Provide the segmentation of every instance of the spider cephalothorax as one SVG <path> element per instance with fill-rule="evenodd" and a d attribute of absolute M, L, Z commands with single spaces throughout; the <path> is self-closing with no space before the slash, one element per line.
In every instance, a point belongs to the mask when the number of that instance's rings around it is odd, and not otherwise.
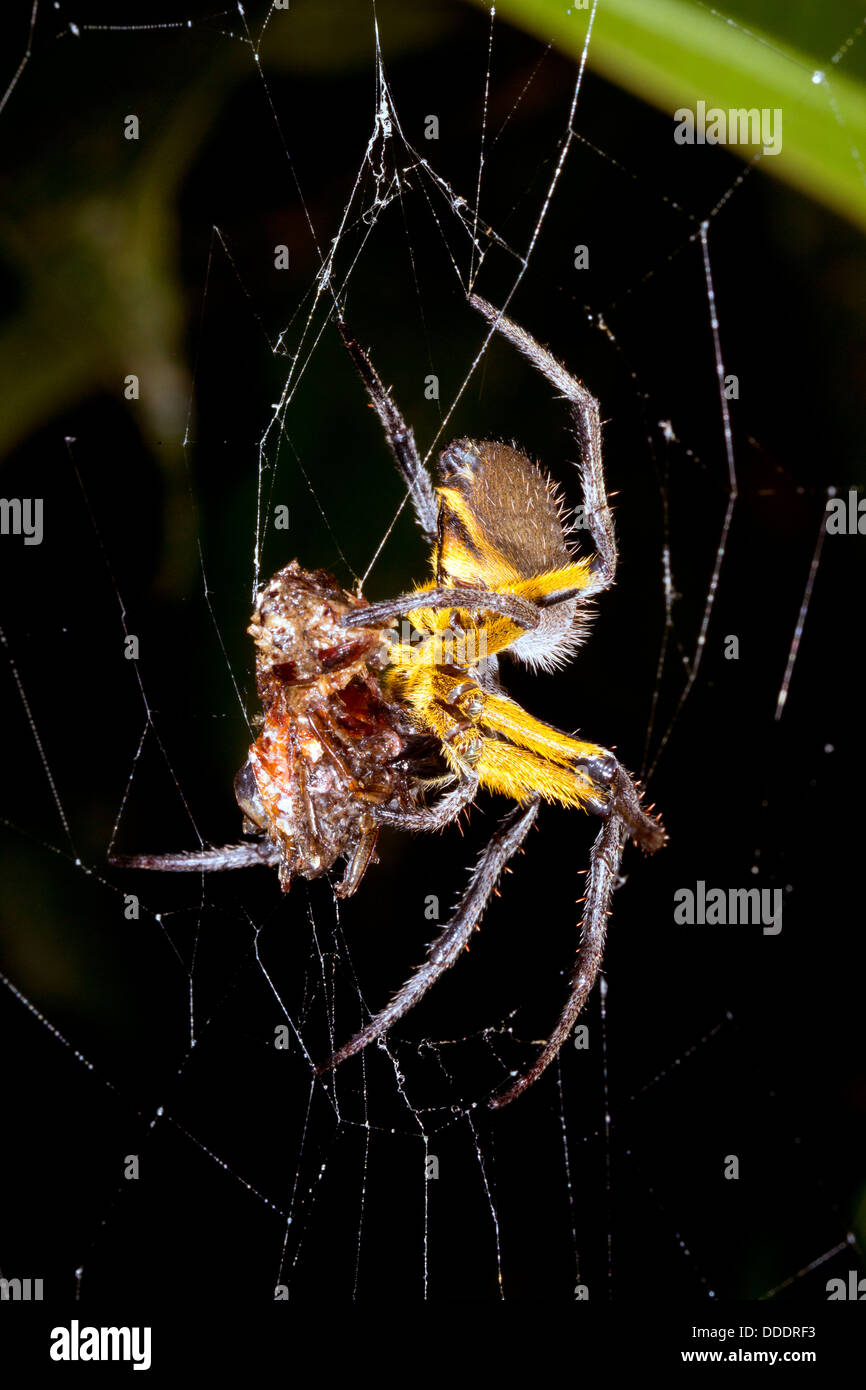
<path fill-rule="evenodd" d="M 592 395 L 522 329 L 476 296 L 470 303 L 535 365 L 570 403 L 581 458 L 582 522 L 595 550 L 583 556 L 550 479 L 514 445 L 458 439 L 440 453 L 436 493 L 408 428 L 365 353 L 339 324 L 409 492 L 420 529 L 431 548 L 433 579 L 394 600 L 370 604 L 339 589 L 329 575 L 302 571 L 295 561 L 273 578 L 260 595 L 250 631 L 255 638 L 264 727 L 235 783 L 247 830 L 257 837 L 243 845 L 170 856 L 139 856 L 119 862 L 146 868 L 224 868 L 278 862 L 284 890 L 294 875 L 319 876 L 341 856 L 349 862 L 336 893 L 346 897 L 357 888 L 383 824 L 411 830 L 439 829 L 452 822 L 482 786 L 516 800 L 484 849 L 459 907 L 415 972 L 384 1008 L 319 1070 L 328 1070 L 385 1033 L 455 963 L 475 930 L 508 861 L 524 841 L 542 799 L 591 812 L 603 822 L 590 855 L 581 938 L 569 999 L 548 1042 L 527 1071 L 490 1102 L 504 1105 L 536 1080 L 559 1051 L 592 988 L 600 965 L 610 900 L 627 838 L 652 853 L 665 842 L 664 829 L 643 809 L 638 791 L 612 751 L 543 724 L 507 696 L 500 683 L 500 658 L 505 655 L 547 672 L 564 664 L 580 644 L 594 596 L 615 582 L 616 545 L 602 469 L 600 411 Z M 439 760 L 438 775 L 424 775 L 418 751 L 433 749 Z M 393 620 L 403 617 L 412 627 L 398 633 Z"/>

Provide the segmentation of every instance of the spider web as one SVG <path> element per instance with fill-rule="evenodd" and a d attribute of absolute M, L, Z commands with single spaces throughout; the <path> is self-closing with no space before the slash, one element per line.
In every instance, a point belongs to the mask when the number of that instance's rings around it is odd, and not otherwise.
<path fill-rule="evenodd" d="M 2 538 L 6 756 L 3 1020 L 12 1140 L 5 1148 L 2 1275 L 43 1277 L 58 1298 L 156 1289 L 168 1299 L 210 1280 L 262 1302 L 274 1297 L 569 1298 L 585 1286 L 593 1303 L 661 1289 L 669 1298 L 825 1298 L 825 1280 L 861 1266 L 854 1225 L 863 1184 L 855 950 L 841 880 L 845 827 L 838 808 L 854 707 L 842 684 L 840 606 L 853 577 L 853 539 L 823 542 L 826 489 L 847 489 L 854 438 L 824 365 L 841 354 L 805 268 L 813 239 L 863 255 L 852 233 L 721 150 L 675 148 L 670 123 L 591 74 L 593 9 L 577 66 L 482 11 L 431 10 L 422 40 L 395 8 L 332 7 L 330 35 L 362 25 L 362 56 L 330 70 L 310 10 L 76 9 L 65 3 L 25 11 L 26 50 L 2 101 L 5 135 L 24 162 L 42 147 L 19 117 L 44 98 L 55 120 L 90 66 L 105 79 L 93 102 L 115 136 L 127 111 L 139 110 L 184 70 L 196 78 L 180 123 L 193 148 L 175 196 L 186 319 L 176 359 L 129 337 L 123 370 L 85 401 L 52 408 L 9 462 L 4 494 L 45 497 L 46 539 L 36 548 Z M 579 500 L 565 406 L 465 305 L 471 289 L 503 307 L 583 378 L 603 403 L 607 479 L 616 501 L 622 572 L 573 668 L 554 679 L 507 672 L 509 690 L 537 715 L 616 749 L 662 809 L 672 841 L 653 861 L 627 851 L 601 983 L 585 1014 L 586 1048 L 570 1047 L 530 1093 L 495 1117 L 485 1102 L 548 1034 L 567 990 L 593 825 L 548 807 L 465 958 L 389 1036 L 323 1083 L 312 1066 L 386 1001 L 445 921 L 502 807 L 489 797 L 441 837 L 382 836 L 379 859 L 352 900 L 339 904 L 328 882 L 296 883 L 284 899 L 273 874 L 129 876 L 106 869 L 108 850 L 155 852 L 237 839 L 232 782 L 257 712 L 247 620 L 256 587 L 294 556 L 377 599 L 423 576 L 427 559 L 379 430 L 332 326 L 336 301 L 414 429 L 425 460 L 457 435 L 516 439 Z M 698 882 L 784 891 L 784 930 L 674 926 L 673 893 Z M 863 56 L 856 15 L 847 34 L 828 36 L 825 68 Z M 110 211 L 65 188 L 65 216 L 98 216 L 110 259 Z M 204 124 L 200 96 L 217 73 L 228 95 Z M 119 402 L 126 373 L 140 375 L 140 401 Z M 294 70 L 279 25 L 300 34 Z M 788 339 L 793 302 L 807 325 Z M 799 259 L 778 227 L 793 224 Z M 742 1178 L 724 1181 L 733 1154 Z"/>

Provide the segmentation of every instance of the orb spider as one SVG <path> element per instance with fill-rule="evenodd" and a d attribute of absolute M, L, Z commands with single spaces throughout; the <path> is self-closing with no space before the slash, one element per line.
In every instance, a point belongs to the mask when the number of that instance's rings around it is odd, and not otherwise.
<path fill-rule="evenodd" d="M 317 1069 L 325 1073 L 388 1032 L 459 958 L 479 923 L 506 865 L 523 843 L 543 800 L 592 812 L 603 822 L 590 852 L 580 940 L 569 996 L 552 1033 L 531 1066 L 489 1101 L 493 1108 L 504 1106 L 532 1085 L 557 1056 L 592 990 L 602 959 L 610 900 L 628 838 L 651 854 L 665 843 L 664 827 L 644 810 L 636 785 L 611 751 L 543 724 L 507 696 L 500 683 L 499 658 L 506 653 L 536 670 L 553 671 L 567 662 L 583 640 L 589 600 L 613 584 L 618 554 L 602 466 L 600 406 L 588 390 L 524 330 L 484 300 L 472 295 L 469 303 L 543 374 L 570 405 L 579 450 L 583 521 L 596 551 L 588 557 L 577 556 L 567 515 L 551 479 L 515 447 L 491 441 L 455 440 L 439 454 L 436 491 L 418 453 L 412 433 L 366 354 L 338 319 L 340 332 L 377 414 L 432 556 L 433 580 L 395 599 L 371 604 L 345 591 L 324 571 L 306 572 L 294 560 L 261 590 L 250 629 L 257 647 L 257 685 L 263 708 L 263 730 L 234 782 L 246 833 L 256 837 L 242 844 L 171 855 L 112 856 L 112 863 L 134 868 L 219 870 L 265 863 L 278 866 L 284 891 L 295 875 L 318 877 L 343 856 L 348 865 L 335 893 L 345 898 L 358 889 L 383 825 L 410 831 L 440 830 L 456 819 L 483 787 L 516 800 L 481 853 L 455 914 L 428 950 L 426 959 L 379 1013 Z"/>

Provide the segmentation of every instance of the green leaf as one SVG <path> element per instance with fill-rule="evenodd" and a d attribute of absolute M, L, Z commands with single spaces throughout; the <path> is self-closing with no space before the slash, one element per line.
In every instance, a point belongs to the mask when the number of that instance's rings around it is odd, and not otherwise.
<path fill-rule="evenodd" d="M 684 0 L 601 0 L 594 18 L 587 56 L 589 67 L 672 115 L 680 107 L 694 108 L 700 99 L 709 107 L 782 110 L 782 150 L 776 155 L 764 155 L 758 146 L 730 146 L 731 151 L 793 185 L 862 226 L 866 226 L 866 86 L 830 59 L 824 62 L 749 23 Z M 558 0 L 497 0 L 496 13 L 580 60 L 592 12 Z M 840 5 L 822 5 L 823 30 L 841 45 L 851 28 L 851 10 L 839 15 Z M 780 7 L 778 17 L 794 24 L 786 9 Z M 847 50 L 836 53 L 843 63 Z"/>

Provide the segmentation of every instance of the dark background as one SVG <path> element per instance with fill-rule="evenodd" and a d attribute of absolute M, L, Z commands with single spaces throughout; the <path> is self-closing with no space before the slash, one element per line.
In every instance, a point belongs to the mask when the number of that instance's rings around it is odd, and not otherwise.
<path fill-rule="evenodd" d="M 858 704 L 853 681 L 861 639 L 858 538 L 827 537 L 784 718 L 772 718 L 828 489 L 861 482 L 860 404 L 864 385 L 864 259 L 860 233 L 756 169 L 709 223 L 725 368 L 740 378 L 732 415 L 740 491 L 701 668 L 649 785 L 671 839 L 653 861 L 628 851 L 605 963 L 609 988 L 604 1030 L 597 991 L 586 1014 L 591 1040 L 505 1113 L 491 1117 L 483 1101 L 549 1031 L 565 993 L 593 824 L 549 807 L 466 958 L 396 1030 L 408 1106 L 386 1057 L 374 1049 L 339 1075 L 340 1120 L 297 1045 L 276 1053 L 272 1032 L 285 1019 L 266 972 L 315 1058 L 327 1052 L 332 1001 L 339 1039 L 396 987 L 433 934 L 424 899 L 438 895 L 444 916 L 502 806 L 483 797 L 462 837 L 382 837 L 380 861 L 338 917 L 327 882 L 297 883 L 284 900 L 272 874 L 136 877 L 106 868 L 108 844 L 128 853 L 233 841 L 240 827 L 230 783 L 250 739 L 232 679 L 254 713 L 249 616 L 260 443 L 290 364 L 272 345 L 298 347 L 319 263 L 305 208 L 325 251 L 337 231 L 370 135 L 375 107 L 373 27 L 365 6 L 295 6 L 293 44 L 262 49 L 273 113 L 233 16 L 174 31 L 57 36 L 64 23 L 39 23 L 32 58 L 5 113 L 4 299 L 18 366 L 6 384 L 4 496 L 44 496 L 47 534 L 40 548 L 2 539 L 3 714 L 2 967 L 14 991 L 0 994 L 4 1081 L 0 1271 L 43 1278 L 57 1297 L 111 1293 L 179 1299 L 202 1287 L 267 1301 L 280 1281 L 297 1297 L 421 1298 L 424 1288 L 424 1130 L 441 1173 L 428 1187 L 427 1287 L 434 1298 L 497 1299 L 497 1240 L 506 1298 L 570 1298 L 580 1278 L 592 1297 L 761 1298 L 862 1227 L 864 1188 Z M 509 676 L 510 689 L 538 715 L 611 746 L 638 772 L 657 691 L 650 759 L 676 710 L 695 643 L 729 491 L 698 225 L 743 170 L 725 151 L 674 147 L 669 120 L 588 72 L 579 101 L 576 142 L 510 312 L 584 378 L 603 403 L 608 481 L 616 492 L 622 571 L 576 664 L 560 677 Z M 337 261 L 347 317 L 427 449 L 441 422 L 423 379 L 436 371 L 447 409 L 483 339 L 451 262 L 465 275 L 470 251 L 458 218 L 395 134 L 385 161 L 403 171 L 405 194 L 367 223 L 369 168 Z M 290 506 L 290 534 L 266 530 L 262 578 L 295 556 L 350 583 L 365 570 L 400 502 L 401 486 L 334 329 L 323 297 L 303 350 L 315 347 L 286 416 L 286 440 L 265 454 L 264 500 Z M 386 70 L 405 139 L 473 203 L 489 22 L 471 7 L 378 8 Z M 525 250 L 565 132 L 574 65 L 497 21 L 481 216 L 514 248 Z M 564 408 L 505 344 L 493 344 L 444 433 L 516 439 L 576 495 Z M 674 927 L 672 893 L 701 879 L 711 886 L 784 888 L 784 929 Z M 425 575 L 423 545 L 404 514 L 364 589 L 372 600 Z M 862 1265 L 853 1246 L 779 1292 L 780 1299 L 824 1300 L 826 1279 Z M 677 598 L 663 678 L 655 675 L 665 619 L 662 579 L 665 504 Z M 499 304 L 520 264 L 492 247 L 475 287 Z M 123 617 L 142 648 L 137 665 L 123 659 Z M 126 113 L 141 115 L 139 145 L 121 139 Z M 142 400 L 123 401 L 127 373 L 141 375 Z M 69 822 L 64 833 L 33 731 Z M 273 246 L 290 245 L 291 270 L 273 269 Z M 141 896 L 141 920 L 124 920 L 126 892 Z M 440 115 L 440 141 L 422 138 L 427 113 Z M 140 1154 L 141 1179 L 122 1179 L 128 1153 Z M 573 269 L 575 244 L 590 247 L 590 270 Z M 729 1154 L 740 1156 L 740 1180 L 722 1178 Z M 723 659 L 727 635 L 739 636 L 739 661 Z"/>

